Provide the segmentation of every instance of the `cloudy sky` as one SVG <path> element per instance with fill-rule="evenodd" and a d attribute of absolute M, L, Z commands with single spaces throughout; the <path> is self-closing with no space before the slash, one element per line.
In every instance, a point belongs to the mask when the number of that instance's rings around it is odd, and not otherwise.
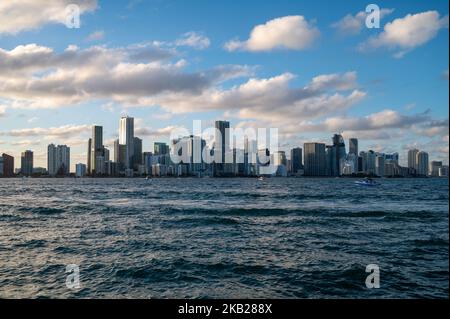
<path fill-rule="evenodd" d="M 35 152 L 35 166 L 46 166 L 46 147 L 50 143 L 71 145 L 72 164 L 86 161 L 87 140 L 92 124 L 102 125 L 107 147 L 117 136 L 120 115 L 135 116 L 136 135 L 144 139 L 144 151 L 151 150 L 154 141 L 167 141 L 171 130 L 178 127 L 192 128 L 192 120 L 201 119 L 206 127 L 217 119 L 229 119 L 234 127 L 278 127 L 281 134 L 281 148 L 286 149 L 311 141 L 330 142 L 333 133 L 342 132 L 345 138 L 358 137 L 361 149 L 400 153 L 402 164 L 407 149 L 413 147 L 428 151 L 432 160 L 448 162 L 449 36 L 448 1 L 376 1 L 381 10 L 380 28 L 366 28 L 365 1 L 220 1 L 126 0 L 122 1 L 80 0 L 0 1 L 0 151 L 16 156 L 16 166 L 20 166 L 20 152 L 28 148 Z M 66 8 L 69 3 L 79 4 L 81 28 L 67 28 L 66 24 Z"/>

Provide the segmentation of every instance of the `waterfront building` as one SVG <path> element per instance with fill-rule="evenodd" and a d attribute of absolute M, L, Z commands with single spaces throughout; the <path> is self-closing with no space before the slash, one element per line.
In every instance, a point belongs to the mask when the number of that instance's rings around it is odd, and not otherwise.
<path fill-rule="evenodd" d="M 416 159 L 416 164 L 417 166 L 416 170 L 417 174 L 421 176 L 426 176 L 428 175 L 429 161 L 428 153 L 423 151 L 419 151 L 417 154 Z"/>
<path fill-rule="evenodd" d="M 138 138 L 139 137 L 134 137 L 134 141 L 133 143 L 134 147 L 133 156 L 133 164 L 135 169 L 138 170 L 136 169 L 140 166 L 138 165 L 142 165 L 142 139 Z"/>
<path fill-rule="evenodd" d="M 442 161 L 431 161 L 430 170 L 430 175 L 434 177 L 439 177 L 439 169 L 443 166 Z"/>
<path fill-rule="evenodd" d="M 120 118 L 119 129 L 119 144 L 125 146 L 125 156 L 123 160 L 125 169 L 133 169 L 134 167 L 133 161 L 134 157 L 134 118 L 128 116 Z"/>
<path fill-rule="evenodd" d="M 2 163 L 2 167 L 0 170 L 0 174 L 4 177 L 13 177 L 14 175 L 14 157 L 7 154 L 3 153 L 0 159 Z"/>
<path fill-rule="evenodd" d="M 56 146 L 53 144 L 49 144 L 47 151 L 47 171 L 50 176 L 63 175 L 70 175 L 70 147 L 64 145 L 60 145 Z"/>
<path fill-rule="evenodd" d="M 75 171 L 76 177 L 82 177 L 86 176 L 87 170 L 87 168 L 85 164 L 79 163 L 75 165 L 77 166 L 76 167 Z"/>
<path fill-rule="evenodd" d="M 417 171 L 418 166 L 417 163 L 417 155 L 419 151 L 420 150 L 414 149 L 412 149 L 408 151 L 408 168 L 409 168 L 413 169 Z"/>
<path fill-rule="evenodd" d="M 325 144 L 321 143 L 304 143 L 304 176 L 326 176 L 326 161 L 325 148 Z"/>
<path fill-rule="evenodd" d="M 24 152 L 22 152 L 21 157 L 21 174 L 25 176 L 31 176 L 33 173 L 33 153 L 31 150 L 27 150 Z"/>
<path fill-rule="evenodd" d="M 303 148 L 297 147 L 290 150 L 290 166 L 289 166 L 291 174 L 295 174 L 299 173 L 300 170 L 303 170 L 302 149 Z"/>

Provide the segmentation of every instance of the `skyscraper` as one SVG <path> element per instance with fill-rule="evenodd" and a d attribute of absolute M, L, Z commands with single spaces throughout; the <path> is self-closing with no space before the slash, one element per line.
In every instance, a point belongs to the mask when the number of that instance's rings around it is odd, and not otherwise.
<path fill-rule="evenodd" d="M 3 169 L 2 174 L 3 172 L 3 177 L 13 177 L 14 175 L 14 157 L 4 153 L 2 155 L 3 165 Z"/>
<path fill-rule="evenodd" d="M 376 175 L 381 177 L 385 175 L 385 158 L 384 154 L 377 154 L 376 157 Z"/>
<path fill-rule="evenodd" d="M 60 145 L 56 146 L 53 144 L 48 145 L 47 162 L 47 168 L 49 175 L 53 176 L 58 175 L 69 175 L 70 171 L 70 148 L 65 145 Z"/>
<path fill-rule="evenodd" d="M 166 143 L 160 142 L 154 142 L 154 155 L 156 156 L 161 155 L 165 155 L 169 154 L 169 147 Z"/>
<path fill-rule="evenodd" d="M 412 149 L 408 151 L 408 167 L 416 170 L 417 172 L 417 153 L 420 152 L 416 149 Z"/>
<path fill-rule="evenodd" d="M 33 172 L 33 152 L 29 150 L 26 151 L 21 153 L 21 171 L 22 175 L 29 176 L 31 176 Z"/>
<path fill-rule="evenodd" d="M 431 161 L 430 175 L 434 177 L 438 177 L 439 175 L 439 169 L 444 166 L 443 165 L 442 161 Z"/>
<path fill-rule="evenodd" d="M 429 157 L 427 152 L 421 151 L 417 153 L 416 164 L 417 162 L 417 174 L 419 175 L 426 176 L 428 175 L 429 163 Z"/>
<path fill-rule="evenodd" d="M 342 135 L 338 134 L 334 134 L 332 141 L 333 141 L 331 153 L 329 154 L 330 158 L 329 160 L 330 162 L 330 172 L 329 172 L 331 176 L 340 176 L 342 172 L 341 171 L 341 161 L 344 161 L 346 156 L 345 144 Z"/>
<path fill-rule="evenodd" d="M 229 152 L 229 135 L 228 137 L 230 125 L 229 121 L 215 121 L 215 126 L 214 149 L 215 171 L 215 175 L 223 175 L 227 173 L 225 162 L 227 152 Z"/>
<path fill-rule="evenodd" d="M 325 148 L 325 144 L 321 143 L 304 143 L 304 175 L 309 176 L 326 176 L 326 161 Z"/>
<path fill-rule="evenodd" d="M 291 166 L 290 169 L 291 173 L 296 174 L 299 170 L 303 169 L 302 150 L 302 148 L 298 147 L 297 147 L 290 150 L 290 162 Z"/>
<path fill-rule="evenodd" d="M 139 137 L 134 137 L 134 142 L 133 161 L 135 170 L 137 170 L 139 165 L 142 165 L 142 139 L 138 138 Z"/>
<path fill-rule="evenodd" d="M 91 161 L 92 153 L 92 140 L 90 137 L 88 141 L 87 158 L 87 173 L 90 174 L 91 174 L 92 170 L 91 168 L 91 164 L 92 160 Z"/>
<path fill-rule="evenodd" d="M 358 156 L 358 139 L 356 138 L 350 138 L 349 141 L 349 154 L 353 154 L 357 156 Z"/>
<path fill-rule="evenodd" d="M 120 118 L 119 129 L 119 144 L 125 145 L 125 157 L 124 159 L 125 169 L 133 169 L 134 145 L 134 118 L 128 116 Z"/>
<path fill-rule="evenodd" d="M 98 170 L 97 164 L 98 162 L 97 157 L 102 156 L 103 156 L 103 127 L 101 126 L 93 126 L 92 129 L 91 153 L 91 165 L 90 169 L 91 169 L 90 173 L 92 174 L 96 174 Z"/>

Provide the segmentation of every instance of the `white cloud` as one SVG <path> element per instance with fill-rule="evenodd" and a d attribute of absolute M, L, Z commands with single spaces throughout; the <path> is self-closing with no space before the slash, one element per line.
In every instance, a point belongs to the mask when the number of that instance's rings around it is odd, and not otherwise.
<path fill-rule="evenodd" d="M 148 43 L 113 49 L 102 46 L 96 46 L 81 50 L 74 46 L 69 46 L 63 53 L 56 53 L 50 48 L 31 44 L 19 46 L 9 51 L 0 49 L 0 95 L 6 100 L 5 105 L 14 108 L 55 108 L 68 105 L 72 105 L 86 101 L 107 99 L 121 103 L 131 105 L 146 97 L 169 92 L 188 92 L 197 93 L 218 83 L 234 78 L 253 74 L 253 68 L 245 66 L 233 65 L 220 66 L 201 72 L 194 72 L 190 73 L 183 70 L 186 64 L 184 60 L 173 62 L 162 61 L 174 56 L 172 49 L 164 49 L 153 43 Z"/>
<path fill-rule="evenodd" d="M 98 41 L 103 39 L 105 34 L 104 31 L 100 30 L 96 31 L 95 31 L 88 35 L 89 36 L 85 39 L 88 41 Z"/>
<path fill-rule="evenodd" d="M 77 4 L 80 10 L 80 14 L 94 11 L 97 7 L 97 0 L 59 0 L 55 1 L 41 0 L 16 0 L 12 1 L 0 1 L 0 34 L 16 34 L 22 31 L 36 29 L 47 24 L 65 24 L 67 15 L 66 8 L 69 4 Z"/>
<path fill-rule="evenodd" d="M 210 39 L 205 36 L 196 32 L 191 31 L 186 33 L 180 38 L 175 41 L 175 45 L 180 46 L 187 46 L 192 47 L 196 49 L 205 49 L 209 47 L 210 45 Z"/>
<path fill-rule="evenodd" d="M 365 25 L 365 21 L 367 17 L 368 13 L 364 12 L 365 11 L 361 11 L 354 15 L 349 14 L 340 20 L 330 25 L 337 30 L 339 34 L 344 36 L 353 35 L 359 34 Z M 380 19 L 382 19 L 386 16 L 392 13 L 395 9 L 380 9 Z"/>
<path fill-rule="evenodd" d="M 402 18 L 399 18 L 385 25 L 384 30 L 378 36 L 370 38 L 370 39 L 360 45 L 360 50 L 377 49 L 375 48 L 385 47 L 396 51 L 393 57 L 400 58 L 402 57 L 408 52 L 419 46 L 423 45 L 435 37 L 442 28 L 448 28 L 449 21 L 448 15 L 440 18 L 440 14 L 436 11 L 429 11 L 415 14 L 409 14 Z"/>
<path fill-rule="evenodd" d="M 71 137 L 78 134 L 90 132 L 92 126 L 88 125 L 65 125 L 60 127 L 40 128 L 42 127 L 19 129 L 15 129 L 5 132 L 0 132 L 0 135 L 6 135 L 12 137 L 40 137 L 47 138 L 58 137 L 62 138 Z"/>
<path fill-rule="evenodd" d="M 296 16 L 287 16 L 274 19 L 260 25 L 255 26 L 251 32 L 249 39 L 245 41 L 233 40 L 230 41 L 225 44 L 225 48 L 229 51 L 243 50 L 244 51 L 269 51 L 275 49 L 279 49 L 302 50 L 311 46 L 314 41 L 320 34 L 319 30 L 312 24 L 307 21 L 303 16 L 298 15 Z"/>
<path fill-rule="evenodd" d="M 6 106 L 2 105 L 0 105 L 0 117 L 2 117 L 6 116 Z"/>

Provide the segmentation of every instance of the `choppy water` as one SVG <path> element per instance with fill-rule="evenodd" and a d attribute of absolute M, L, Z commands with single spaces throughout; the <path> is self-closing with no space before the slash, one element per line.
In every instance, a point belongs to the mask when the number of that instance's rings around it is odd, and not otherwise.
<path fill-rule="evenodd" d="M 149 181 L 142 179 L 0 179 L 0 297 L 103 298 L 168 298 L 173 297 L 204 298 L 208 297 L 225 298 L 392 298 L 449 298 L 449 268 L 448 179 L 386 179 L 378 189 L 355 186 L 352 179 L 279 179 L 260 181 L 253 179 L 156 179 Z M 70 290 L 66 286 L 66 264 L 78 264 L 80 268 L 81 290 Z M 367 264 L 378 264 L 381 272 L 379 289 L 368 289 L 365 285 Z"/>

